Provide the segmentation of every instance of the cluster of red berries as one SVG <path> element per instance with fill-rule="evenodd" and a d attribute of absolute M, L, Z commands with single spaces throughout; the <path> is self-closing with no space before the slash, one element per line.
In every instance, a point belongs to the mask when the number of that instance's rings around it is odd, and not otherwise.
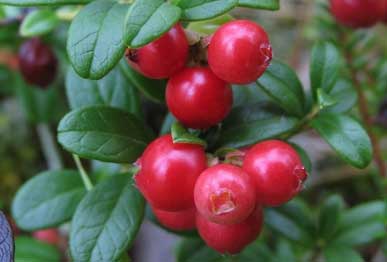
<path fill-rule="evenodd" d="M 222 253 L 238 253 L 247 245 L 257 238 L 262 228 L 264 206 L 278 206 L 292 199 L 301 189 L 307 175 L 300 158 L 295 150 L 287 143 L 277 140 L 272 140 L 261 142 L 245 150 L 241 156 L 243 161 L 241 165 L 235 165 L 231 163 L 219 163 L 208 167 L 206 154 L 203 147 L 199 145 L 182 143 L 174 143 L 171 135 L 164 135 L 151 143 L 137 162 L 140 170 L 134 178 L 137 186 L 147 200 L 160 223 L 169 229 L 177 231 L 197 229 L 199 233 L 208 246 Z"/>
<path fill-rule="evenodd" d="M 379 22 L 383 22 L 387 23 L 387 0 L 331 0 L 331 11 L 334 17 L 342 24 L 351 27 L 356 28 L 369 27 L 374 25 Z"/>
<path fill-rule="evenodd" d="M 166 101 L 170 112 L 182 123 L 187 127 L 198 129 L 206 129 L 221 122 L 228 114 L 232 106 L 233 96 L 230 84 L 246 84 L 254 81 L 261 76 L 268 66 L 272 57 L 272 51 L 267 34 L 259 25 L 247 20 L 236 20 L 225 24 L 218 29 L 211 38 L 208 48 L 208 66 L 202 66 L 186 67 L 189 54 L 189 45 L 184 30 L 178 23 L 168 32 L 155 41 L 139 49 L 128 49 L 126 54 L 129 64 L 136 70 L 147 77 L 157 79 L 169 78 L 166 93 Z"/>

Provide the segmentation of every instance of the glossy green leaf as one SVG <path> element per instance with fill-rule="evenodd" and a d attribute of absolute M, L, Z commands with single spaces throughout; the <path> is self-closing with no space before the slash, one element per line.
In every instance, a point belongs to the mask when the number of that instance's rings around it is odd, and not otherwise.
<path fill-rule="evenodd" d="M 321 42 L 316 44 L 313 48 L 311 56 L 310 74 L 311 82 L 311 86 L 315 96 L 317 95 L 317 91 L 319 88 L 324 89 L 328 94 L 336 82 L 339 75 L 339 71 L 341 63 L 341 56 L 338 50 L 332 43 L 326 42 Z"/>
<path fill-rule="evenodd" d="M 339 232 L 332 241 L 336 245 L 357 246 L 371 243 L 374 241 L 385 238 L 386 234 L 385 229 L 385 224 L 381 221 L 371 221 L 369 222 L 350 229 Z"/>
<path fill-rule="evenodd" d="M 80 4 L 85 4 L 92 1 L 93 0 L 0 0 L 0 4 L 12 5 L 19 6 L 30 6 L 49 5 L 61 5 Z"/>
<path fill-rule="evenodd" d="M 15 239 L 15 262 L 41 262 L 45 261 L 56 262 L 60 262 L 60 254 L 56 247 L 52 245 L 47 244 L 34 239 L 30 237 L 20 236 Z"/>
<path fill-rule="evenodd" d="M 331 91 L 329 92 L 329 96 L 333 98 L 337 101 L 337 103 L 322 110 L 323 114 L 324 112 L 339 113 L 344 113 L 349 111 L 356 104 L 357 100 L 357 94 L 352 85 L 350 81 L 342 79 L 339 79 L 333 87 Z"/>
<path fill-rule="evenodd" d="M 180 143 L 197 144 L 206 147 L 206 141 L 203 140 L 196 136 L 197 135 L 192 134 L 178 122 L 176 122 L 172 125 L 171 129 L 171 133 L 173 140 L 174 143 Z"/>
<path fill-rule="evenodd" d="M 383 221 L 384 213 L 386 209 L 386 204 L 382 201 L 372 201 L 374 202 L 365 203 L 357 206 L 345 211 L 342 215 L 340 222 L 340 228 L 350 228 L 358 226 L 366 223 L 370 221 Z"/>
<path fill-rule="evenodd" d="M 342 198 L 338 195 L 333 195 L 325 200 L 322 205 L 320 210 L 318 222 L 319 233 L 319 237 L 329 240 L 331 236 L 335 233 L 338 227 L 339 222 L 341 213 L 344 207 L 344 202 Z"/>
<path fill-rule="evenodd" d="M 272 61 L 271 65 L 270 65 L 266 71 L 256 82 L 259 88 L 260 88 L 276 103 L 285 111 L 292 115 L 299 116 L 303 116 L 304 110 L 305 97 L 302 85 L 295 72 L 288 66 L 278 61 Z"/>
<path fill-rule="evenodd" d="M 105 105 L 120 108 L 129 112 L 141 118 L 141 111 L 140 98 L 137 90 L 133 87 L 121 68 L 122 67 L 118 66 L 103 78 L 99 80 L 90 80 L 79 77 L 72 68 L 69 68 L 66 79 L 66 91 L 70 106 L 74 109 L 95 105 Z"/>
<path fill-rule="evenodd" d="M 103 106 L 93 106 L 75 110 L 66 115 L 61 121 L 58 128 L 58 141 L 66 150 L 85 158 L 89 158 L 108 162 L 123 163 L 130 163 L 137 159 L 147 145 L 150 139 L 149 130 L 135 116 L 119 109 Z"/>
<path fill-rule="evenodd" d="M 199 20 L 209 19 L 218 16 L 227 12 L 233 8 L 238 4 L 238 0 L 182 0 L 177 4 L 182 10 L 182 19 L 190 21 Z"/>
<path fill-rule="evenodd" d="M 112 0 L 98 0 L 92 2 L 80 11 L 71 24 L 67 44 L 67 51 L 71 62 L 76 72 L 84 78 L 99 79 L 106 75 L 119 61 L 122 57 L 126 48 L 125 42 L 124 25 L 125 18 L 129 5 Z"/>
<path fill-rule="evenodd" d="M 147 78 L 143 76 L 134 70 L 129 66 L 125 60 L 120 61 L 120 66 L 130 83 L 140 91 L 144 94 L 144 96 L 156 103 L 165 103 L 165 97 L 166 81 L 162 80 L 155 80 Z"/>
<path fill-rule="evenodd" d="M 228 22 L 233 20 L 232 16 L 228 14 L 225 14 L 211 19 L 193 22 L 189 23 L 186 29 L 207 35 L 212 34 L 222 25 Z"/>
<path fill-rule="evenodd" d="M 363 262 L 364 260 L 358 252 L 353 249 L 349 247 L 341 246 L 329 246 L 329 247 L 323 250 L 324 257 L 326 262 L 339 262 L 344 261 L 359 262 Z"/>
<path fill-rule="evenodd" d="M 341 158 L 350 164 L 358 168 L 364 168 L 368 166 L 372 159 L 372 146 L 369 138 L 366 132 L 360 124 L 352 118 L 344 115 L 330 114 L 322 114 L 312 121 L 311 124 L 318 132 L 330 145 L 338 154 Z"/>
<path fill-rule="evenodd" d="M 77 171 L 48 171 L 35 176 L 22 186 L 17 193 L 12 205 L 12 213 L 13 217 L 20 228 L 27 231 L 35 231 L 35 230 L 57 226 L 71 219 L 72 216 L 77 206 L 85 194 L 85 190 L 81 179 Z"/>
<path fill-rule="evenodd" d="M 73 260 L 78 262 L 99 261 L 117 261 L 121 256 L 133 242 L 143 220 L 145 201 L 133 184 L 131 177 L 127 174 L 113 176 L 113 177 L 102 182 L 89 192 L 79 205 L 72 221 L 72 225 L 70 235 L 70 249 Z"/>
<path fill-rule="evenodd" d="M 265 103 L 260 103 L 256 104 L 234 108 L 230 114 L 226 119 L 222 128 L 219 139 L 217 143 L 219 147 L 227 147 L 236 148 L 245 146 L 267 139 L 277 137 L 289 131 L 296 126 L 298 121 L 296 118 L 284 116 L 279 109 Z"/>
<path fill-rule="evenodd" d="M 54 11 L 46 9 L 37 10 L 28 14 L 24 19 L 22 23 L 20 28 L 20 32 L 21 36 L 28 37 L 43 35 L 48 33 L 55 29 L 59 24 L 59 20 Z"/>
<path fill-rule="evenodd" d="M 252 8 L 261 9 L 274 10 L 278 10 L 280 7 L 280 1 L 278 0 L 239 0 L 238 3 L 239 6 Z"/>
<path fill-rule="evenodd" d="M 337 104 L 338 101 L 334 98 L 325 92 L 324 89 L 319 88 L 317 91 L 317 101 L 320 108 L 320 110 L 334 105 Z"/>
<path fill-rule="evenodd" d="M 171 28 L 179 19 L 181 15 L 181 9 L 176 6 L 162 0 L 143 0 L 141 1 L 135 1 L 131 6 L 127 14 L 125 24 L 125 38 L 127 44 L 131 47 L 136 48 L 147 44 L 156 39 Z"/>

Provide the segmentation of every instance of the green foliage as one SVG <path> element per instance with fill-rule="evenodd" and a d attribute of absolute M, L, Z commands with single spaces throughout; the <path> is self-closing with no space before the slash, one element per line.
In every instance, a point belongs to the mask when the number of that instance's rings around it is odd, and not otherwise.
<path fill-rule="evenodd" d="M 205 147 L 207 142 L 199 138 L 194 134 L 191 133 L 180 124 L 181 123 L 176 122 L 172 125 L 171 132 L 171 133 L 173 140 L 174 143 L 181 143 L 196 144 L 201 145 Z"/>
<path fill-rule="evenodd" d="M 26 16 L 21 25 L 20 30 L 20 34 L 25 37 L 30 37 L 42 35 L 46 34 L 50 32 L 56 28 L 60 22 L 54 11 L 46 9 L 42 9 L 30 13 Z"/>
<path fill-rule="evenodd" d="M 15 251 L 15 262 L 40 262 L 45 261 L 56 262 L 60 262 L 60 254 L 58 250 L 53 246 L 39 241 L 32 238 L 23 236 L 20 236 L 15 239 L 15 246 L 17 247 Z"/>
<path fill-rule="evenodd" d="M 233 8 L 238 4 L 238 0 L 222 0 L 224 1 L 216 0 L 179 0 L 178 5 L 182 10 L 182 20 L 187 20 L 192 21 L 197 20 L 201 20 L 213 18 L 227 12 Z"/>
<path fill-rule="evenodd" d="M 280 7 L 280 1 L 278 0 L 239 0 L 238 3 L 239 6 L 252 8 L 263 9 L 274 10 L 278 10 Z"/>
<path fill-rule="evenodd" d="M 79 4 L 83 4 L 93 1 L 91 0 L 0 0 L 0 3 L 3 4 L 19 6 L 30 6 L 49 5 L 62 5 Z"/>
<path fill-rule="evenodd" d="M 89 192 L 79 205 L 73 218 L 70 236 L 70 248 L 73 259 L 80 262 L 85 261 L 116 261 L 133 242 L 141 224 L 144 214 L 145 201 L 134 186 L 130 174 L 122 174 L 110 178 L 97 185 L 93 190 Z"/>

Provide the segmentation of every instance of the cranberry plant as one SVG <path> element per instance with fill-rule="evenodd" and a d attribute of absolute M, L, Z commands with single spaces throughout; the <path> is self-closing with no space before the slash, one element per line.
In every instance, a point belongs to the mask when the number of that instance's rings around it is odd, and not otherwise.
<path fill-rule="evenodd" d="M 5 41 L 19 47 L 19 71 L 7 71 L 15 88 L 9 92 L 19 97 L 30 121 L 37 124 L 58 122 L 57 141 L 73 158 L 76 169 L 66 169 L 53 151 L 53 164 L 47 171 L 37 174 L 20 188 L 12 204 L 12 216 L 21 230 L 43 232 L 33 236 L 50 243 L 56 242 L 56 236 L 44 231 L 70 222 L 68 251 L 73 261 L 129 261 L 128 251 L 132 246 L 143 220 L 147 218 L 167 230 L 183 237 L 176 250 L 176 261 L 317 261 L 323 257 L 326 261 L 363 261 L 355 248 L 385 238 L 385 193 L 373 201 L 349 209 L 340 195 L 330 195 L 315 209 L 300 198 L 294 199 L 302 190 L 312 172 L 312 164 L 305 150 L 291 139 L 296 135 L 312 130 L 328 143 L 342 161 L 358 169 L 367 168 L 374 158 L 379 175 L 386 175 L 385 158 L 380 147 L 378 130 L 373 129 L 366 95 L 362 89 L 369 76 L 376 77 L 370 97 L 376 100 L 386 93 L 386 53 L 370 64 L 367 50 L 380 48 L 372 31 L 360 31 L 343 26 L 361 27 L 369 26 L 383 19 L 384 6 L 380 5 L 375 20 L 355 18 L 336 1 L 331 1 L 335 20 L 326 4 L 319 4 L 314 23 L 309 29 L 310 36 L 315 42 L 310 53 L 310 86 L 303 85 L 294 69 L 277 58 L 269 40 L 270 33 L 253 21 L 235 19 L 227 13 L 238 7 L 276 11 L 280 8 L 279 0 L 173 0 L 169 1 L 155 0 L 0 0 L 1 4 L 24 7 L 18 8 L 4 7 L 4 16 L 11 25 Z M 26 237 L 17 237 L 15 258 L 59 261 L 59 254 L 49 246 Z M 70 110 L 65 112 L 61 95 L 63 81 Z M 41 254 L 32 252 L 28 247 L 45 251 Z M 22 45 L 17 33 L 24 37 Z M 354 114 L 357 105 L 361 114 Z M 161 114 L 163 121 L 155 121 Z"/>

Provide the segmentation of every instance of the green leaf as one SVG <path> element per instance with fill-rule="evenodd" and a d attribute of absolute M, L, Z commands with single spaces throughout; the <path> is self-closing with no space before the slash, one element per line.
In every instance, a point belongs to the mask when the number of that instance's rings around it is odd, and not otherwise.
<path fill-rule="evenodd" d="M 176 23 L 177 23 L 181 15 L 181 9 L 176 6 L 166 2 L 163 0 L 143 0 L 139 1 L 135 1 L 131 6 L 126 16 L 125 27 L 126 42 L 130 47 L 135 48 L 145 45 L 156 39 L 169 30 Z"/>
<path fill-rule="evenodd" d="M 122 163 L 130 163 L 138 158 L 145 148 L 150 139 L 150 135 L 148 129 L 133 115 L 119 109 L 103 106 L 93 106 L 75 110 L 66 115 L 61 121 L 58 128 L 58 142 L 67 150 L 82 157 L 109 162 Z"/>
<path fill-rule="evenodd" d="M 181 143 L 196 144 L 201 145 L 206 148 L 206 141 L 203 140 L 196 136 L 197 135 L 192 134 L 178 122 L 176 122 L 172 124 L 171 132 L 173 140 L 173 143 Z"/>
<path fill-rule="evenodd" d="M 43 262 L 41 261 L 60 262 L 60 254 L 58 250 L 54 246 L 41 242 L 30 237 L 20 236 L 15 239 L 15 262 Z"/>
<path fill-rule="evenodd" d="M 120 108 L 134 114 L 135 115 L 140 118 L 141 116 L 141 111 L 140 98 L 136 88 L 135 90 L 119 65 L 103 78 L 99 80 L 90 80 L 79 77 L 72 68 L 69 68 L 66 79 L 66 91 L 69 102 L 72 109 L 95 105 L 105 105 Z"/>
<path fill-rule="evenodd" d="M 69 30 L 69 34 L 67 42 L 67 51 L 71 62 L 76 72 L 84 78 L 99 79 L 106 75 L 119 61 L 122 57 L 126 48 L 124 36 L 124 24 L 125 18 L 129 5 L 122 4 L 113 0 L 98 0 L 92 2 L 80 11 L 71 24 Z"/>
<path fill-rule="evenodd" d="M 279 239 L 276 248 L 276 261 L 280 262 L 283 261 L 292 262 L 296 262 L 297 260 L 294 251 L 290 242 L 284 239 Z"/>
<path fill-rule="evenodd" d="M 273 61 L 266 71 L 256 82 L 259 88 L 260 88 L 276 103 L 285 111 L 292 115 L 299 116 L 304 116 L 304 109 L 305 97 L 302 85 L 295 72 L 288 66 L 278 61 Z"/>
<path fill-rule="evenodd" d="M 364 224 L 370 221 L 383 221 L 384 214 L 386 207 L 385 203 L 382 201 L 374 201 L 368 203 L 362 204 L 345 211 L 341 217 L 340 224 L 340 228 L 344 229 L 359 226 Z"/>
<path fill-rule="evenodd" d="M 357 246 L 362 245 L 368 244 L 379 239 L 385 238 L 386 234 L 385 229 L 386 231 L 385 224 L 381 221 L 371 221 L 367 223 L 347 230 L 341 231 L 336 235 L 332 241 L 335 245 Z"/>
<path fill-rule="evenodd" d="M 133 184 L 133 182 L 128 174 L 113 176 L 113 177 L 98 184 L 94 189 L 89 192 L 79 205 L 72 221 L 72 226 L 70 234 L 70 250 L 74 261 L 82 262 L 95 261 L 116 261 L 132 244 L 143 220 L 145 201 Z"/>
<path fill-rule="evenodd" d="M 326 42 L 322 42 L 315 44 L 312 51 L 311 58 L 310 73 L 311 85 L 315 99 L 317 95 L 317 90 L 320 88 L 325 90 L 328 94 L 330 92 L 336 82 L 339 75 L 339 71 L 341 63 L 341 56 L 338 50 L 332 43 Z"/>
<path fill-rule="evenodd" d="M 20 28 L 20 32 L 21 36 L 28 37 L 43 35 L 48 33 L 55 29 L 59 24 L 59 20 L 54 11 L 46 9 L 41 10 L 37 10 L 28 14 L 24 19 L 22 23 Z"/>
<path fill-rule="evenodd" d="M 265 103 L 251 105 L 238 107 L 233 109 L 225 121 L 224 126 L 221 131 L 219 139 L 217 143 L 219 147 L 228 147 L 235 148 L 246 146 L 270 138 L 278 137 L 294 128 L 298 122 L 296 118 L 284 116 L 277 108 L 273 108 L 272 106 Z"/>
<path fill-rule="evenodd" d="M 12 5 L 19 6 L 30 6 L 49 5 L 62 5 L 81 4 L 85 4 L 90 2 L 93 0 L 0 0 L 0 4 Z"/>
<path fill-rule="evenodd" d="M 85 194 L 85 190 L 81 179 L 77 171 L 48 171 L 35 176 L 22 186 L 17 193 L 12 205 L 12 214 L 18 226 L 22 229 L 28 231 L 34 231 L 40 229 L 55 227 L 71 219 L 77 206 Z"/>
<path fill-rule="evenodd" d="M 5 215 L 0 210 L 0 261 L 13 261 L 14 255 L 14 242 L 11 225 L 9 223 Z"/>
<path fill-rule="evenodd" d="M 322 110 L 322 113 L 326 112 L 337 113 L 344 113 L 349 111 L 356 104 L 357 100 L 357 94 L 352 85 L 350 81 L 342 79 L 339 79 L 335 84 L 329 94 L 329 96 L 336 100 L 337 102 L 336 104 L 326 108 Z"/>
<path fill-rule="evenodd" d="M 360 124 L 349 116 L 333 114 L 322 114 L 313 120 L 311 122 L 312 127 L 316 129 L 318 132 L 330 145 L 339 155 L 343 160 L 358 168 L 364 168 L 368 166 L 372 159 L 372 146 L 369 138 L 366 132 Z"/>
<path fill-rule="evenodd" d="M 207 35 L 212 34 L 222 25 L 228 22 L 233 20 L 232 16 L 228 14 L 226 14 L 207 20 L 206 20 L 188 23 L 187 29 L 193 31 Z"/>
<path fill-rule="evenodd" d="M 325 200 L 320 210 L 318 222 L 319 232 L 319 237 L 329 240 L 331 236 L 335 233 L 338 227 L 340 216 L 342 211 L 344 207 L 344 202 L 341 196 L 337 195 L 333 195 Z"/>
<path fill-rule="evenodd" d="M 280 7 L 280 1 L 278 0 L 239 0 L 238 3 L 239 6 L 251 8 L 261 9 L 274 10 L 278 10 Z"/>
<path fill-rule="evenodd" d="M 317 99 L 320 109 L 324 109 L 324 108 L 332 106 L 336 104 L 337 104 L 338 101 L 325 92 L 324 89 L 319 88 L 317 91 Z"/>
<path fill-rule="evenodd" d="M 182 20 L 186 20 L 191 21 L 209 19 L 218 16 L 227 12 L 236 6 L 239 0 L 180 0 L 178 5 L 182 10 Z"/>
<path fill-rule="evenodd" d="M 134 70 L 129 66 L 125 60 L 121 60 L 120 66 L 130 83 L 140 91 L 146 97 L 154 102 L 165 104 L 165 98 L 166 80 L 155 80 L 147 78 L 143 76 Z"/>
<path fill-rule="evenodd" d="M 343 246 L 329 246 L 329 247 L 323 250 L 324 257 L 326 262 L 339 262 L 344 261 L 359 262 L 363 262 L 364 260 L 357 251 L 356 251 L 351 248 Z"/>

